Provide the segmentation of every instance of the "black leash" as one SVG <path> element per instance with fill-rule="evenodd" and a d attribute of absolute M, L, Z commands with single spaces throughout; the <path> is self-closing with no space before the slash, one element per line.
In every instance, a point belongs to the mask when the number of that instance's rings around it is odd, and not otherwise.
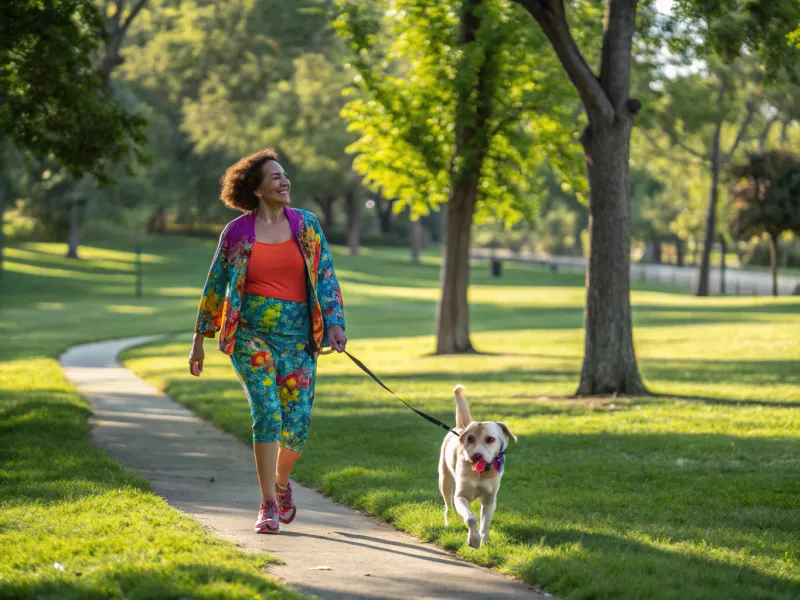
<path fill-rule="evenodd" d="M 413 407 L 406 402 L 387 386 L 362 362 L 354 356 L 345 350 L 344 352 L 351 360 L 355 364 L 378 384 L 383 388 L 394 396 L 410 409 L 431 423 L 440 427 L 452 434 L 457 435 L 459 434 L 446 424 L 432 416 L 425 413 Z"/>

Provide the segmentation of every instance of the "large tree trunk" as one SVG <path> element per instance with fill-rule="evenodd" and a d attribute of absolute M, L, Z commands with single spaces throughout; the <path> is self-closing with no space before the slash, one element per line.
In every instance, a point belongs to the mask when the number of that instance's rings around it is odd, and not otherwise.
<path fill-rule="evenodd" d="M 361 218 L 361 200 L 358 194 L 353 191 L 348 191 L 346 197 L 348 229 L 348 245 L 351 256 L 357 256 L 360 246 Z"/>
<path fill-rule="evenodd" d="M 630 181 L 629 158 L 630 135 L 635 115 L 642 103 L 630 97 L 630 63 L 638 0 L 609 0 L 606 5 L 599 77 L 593 72 L 581 54 L 571 34 L 563 1 L 514 0 L 530 12 L 550 41 L 570 80 L 578 92 L 590 122 L 582 137 L 588 167 L 590 190 L 590 248 L 586 276 L 587 287 L 585 352 L 578 394 L 602 394 L 606 393 L 639 394 L 647 393 L 639 375 L 633 346 L 630 298 Z"/>
<path fill-rule="evenodd" d="M 726 294 L 726 283 L 725 279 L 726 275 L 726 260 L 727 244 L 724 236 L 720 236 L 721 251 L 720 262 L 720 294 Z"/>
<path fill-rule="evenodd" d="M 448 354 L 470 352 L 474 350 L 469 337 L 469 308 L 467 300 L 467 292 L 469 281 L 469 252 L 472 223 L 477 195 L 477 177 L 467 177 L 459 183 L 451 187 L 446 214 L 444 248 L 441 275 L 441 292 L 437 312 L 436 329 L 437 343 L 436 354 Z"/>
<path fill-rule="evenodd" d="M 778 286 L 777 263 L 777 254 L 778 234 L 769 234 L 770 248 L 771 273 L 772 275 L 772 295 L 778 297 Z"/>
<path fill-rule="evenodd" d="M 630 297 L 630 263 L 631 225 L 629 149 L 632 118 L 628 123 L 616 118 L 615 123 L 590 124 L 582 138 L 587 158 L 590 188 L 589 220 L 590 250 L 586 276 L 587 298 L 585 312 L 585 350 L 578 395 L 608 394 L 613 393 L 634 395 L 648 393 L 639 375 L 633 342 Z"/>
<path fill-rule="evenodd" d="M 419 218 L 410 221 L 410 228 L 409 237 L 411 257 L 411 263 L 416 265 L 420 263 L 420 252 L 423 241 L 423 230 L 421 220 Z"/>
<path fill-rule="evenodd" d="M 707 215 L 704 241 L 696 293 L 697 296 L 709 296 L 709 288 L 710 258 L 714 240 L 716 236 L 716 213 L 718 201 L 720 161 L 720 143 L 721 123 L 719 123 L 714 132 L 712 142 L 711 181 L 710 197 Z"/>
<path fill-rule="evenodd" d="M 74 199 L 70 205 L 69 225 L 67 258 L 78 259 L 78 250 L 80 243 L 80 199 Z"/>
<path fill-rule="evenodd" d="M 493 90 L 490 73 L 496 67 L 494 49 L 490 47 L 486 51 L 472 88 L 461 84 L 458 93 L 456 116 L 456 155 L 458 167 L 451 170 L 445 229 L 443 257 L 440 280 L 441 290 L 436 317 L 437 354 L 465 353 L 474 351 L 469 336 L 469 314 L 467 296 L 469 280 L 469 255 L 471 228 L 478 194 L 479 174 L 488 149 L 489 139 L 487 122 L 492 113 Z M 467 0 L 463 3 L 460 23 L 459 44 L 463 49 L 474 42 L 481 23 L 484 0 Z M 463 68 L 474 68 L 473 64 L 465 64 Z"/>

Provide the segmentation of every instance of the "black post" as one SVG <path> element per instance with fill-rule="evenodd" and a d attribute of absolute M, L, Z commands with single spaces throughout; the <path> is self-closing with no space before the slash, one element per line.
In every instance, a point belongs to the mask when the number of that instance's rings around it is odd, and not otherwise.
<path fill-rule="evenodd" d="M 720 239 L 721 250 L 720 263 L 720 291 L 722 295 L 726 294 L 726 284 L 725 280 L 726 272 L 726 259 L 727 245 L 725 237 L 721 234 Z"/>
<path fill-rule="evenodd" d="M 140 200 L 137 206 L 136 231 L 135 254 L 136 255 L 135 270 L 135 275 L 136 297 L 141 299 L 142 295 L 142 274 L 141 251 L 141 223 L 142 203 Z"/>
<path fill-rule="evenodd" d="M 491 265 L 491 273 L 493 277 L 500 277 L 502 274 L 502 261 L 499 259 L 493 256 L 490 263 Z"/>

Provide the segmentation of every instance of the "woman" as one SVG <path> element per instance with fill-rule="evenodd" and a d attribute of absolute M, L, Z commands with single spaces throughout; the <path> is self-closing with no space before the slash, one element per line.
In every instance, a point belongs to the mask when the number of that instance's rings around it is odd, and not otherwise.
<path fill-rule="evenodd" d="M 254 454 L 262 498 L 255 532 L 279 534 L 279 523 L 290 523 L 296 515 L 289 478 L 305 444 L 313 399 L 317 355 L 326 345 L 341 353 L 345 349 L 344 318 L 340 288 L 334 272 L 331 254 L 317 218 L 307 211 L 290 208 L 290 183 L 273 150 L 268 149 L 243 158 L 227 170 L 222 180 L 221 200 L 225 205 L 246 213 L 228 224 L 224 229 L 203 290 L 189 363 L 192 375 L 199 376 L 204 366 L 203 340 L 219 331 L 219 349 L 229 356 L 249 402 L 253 419 Z"/>

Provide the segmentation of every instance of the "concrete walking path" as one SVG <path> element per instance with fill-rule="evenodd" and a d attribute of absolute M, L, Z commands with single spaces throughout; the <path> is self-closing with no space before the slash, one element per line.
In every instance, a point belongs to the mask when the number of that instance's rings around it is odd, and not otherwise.
<path fill-rule="evenodd" d="M 90 435 L 97 446 L 129 469 L 149 479 L 155 492 L 165 498 L 171 505 L 196 518 L 218 536 L 233 541 L 246 551 L 268 553 L 284 563 L 267 568 L 270 574 L 300 592 L 326 598 L 373 598 L 544 599 L 550 595 L 536 592 L 529 586 L 468 563 L 348 508 L 335 504 L 317 493 L 292 482 L 299 516 L 277 536 L 258 535 L 252 531 L 260 498 L 251 447 L 206 422 L 117 363 L 117 355 L 125 349 L 157 338 L 153 336 L 111 341 L 74 347 L 59 358 L 66 375 L 91 403 Z"/>

